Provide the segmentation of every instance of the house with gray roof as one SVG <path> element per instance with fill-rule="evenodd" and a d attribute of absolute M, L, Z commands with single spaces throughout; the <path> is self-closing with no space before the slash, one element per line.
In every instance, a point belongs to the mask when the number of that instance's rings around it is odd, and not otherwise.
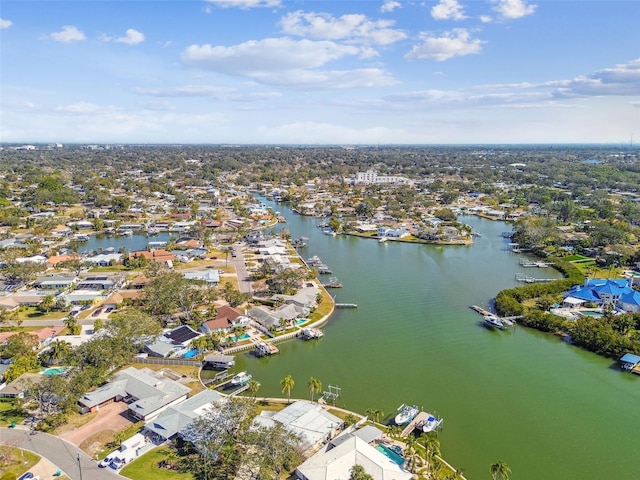
<path fill-rule="evenodd" d="M 341 430 L 344 424 L 343 420 L 324 409 L 321 405 L 307 401 L 299 400 L 289 405 L 279 412 L 262 412 L 257 423 L 267 427 L 272 426 L 276 422 L 283 425 L 284 428 L 298 435 L 301 439 L 301 445 L 304 450 L 312 448 L 320 444 L 328 442 L 332 438 Z"/>
<path fill-rule="evenodd" d="M 156 440 L 163 441 L 170 440 L 181 435 L 184 429 L 204 414 L 210 408 L 225 398 L 214 390 L 207 389 L 189 398 L 181 403 L 172 406 L 166 409 L 155 418 L 146 423 L 145 428 L 148 432 L 155 436 Z"/>
<path fill-rule="evenodd" d="M 117 401 L 125 401 L 128 405 L 128 411 L 131 416 L 137 419 L 146 421 L 154 418 L 168 408 L 185 400 L 191 389 L 148 368 L 139 369 L 130 366 L 114 375 L 113 379 L 92 391 L 85 394 L 78 400 L 83 414 L 96 411 L 102 406 Z"/>
<path fill-rule="evenodd" d="M 145 346 L 145 351 L 152 356 L 159 357 L 180 356 L 186 352 L 192 340 L 202 335 L 188 326 L 183 325 L 167 331 L 156 338 L 154 342 Z"/>

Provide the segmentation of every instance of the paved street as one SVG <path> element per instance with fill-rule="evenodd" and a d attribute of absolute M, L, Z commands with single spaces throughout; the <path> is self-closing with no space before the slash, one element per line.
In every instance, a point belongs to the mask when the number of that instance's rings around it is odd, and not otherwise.
<path fill-rule="evenodd" d="M 6 428 L 0 428 L 0 443 L 32 451 L 45 458 L 62 471 L 73 480 L 114 480 L 122 477 L 114 473 L 107 468 L 99 468 L 96 462 L 83 452 L 73 445 L 55 436 L 40 432 L 30 436 L 29 431 L 21 428 L 12 429 Z M 79 453 L 81 472 L 78 463 L 78 455 Z M 53 479 L 54 469 L 50 474 Z"/>

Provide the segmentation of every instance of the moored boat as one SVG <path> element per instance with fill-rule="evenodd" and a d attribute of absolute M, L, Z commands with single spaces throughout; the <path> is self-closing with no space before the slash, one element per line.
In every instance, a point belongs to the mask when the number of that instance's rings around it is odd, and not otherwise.
<path fill-rule="evenodd" d="M 434 431 L 439 428 L 442 424 L 443 420 L 438 418 L 434 415 L 430 414 L 427 414 L 427 418 L 422 425 L 422 432 L 427 433 Z"/>
<path fill-rule="evenodd" d="M 240 386 L 245 384 L 249 382 L 252 378 L 252 376 L 245 371 L 243 371 L 234 376 L 229 383 L 233 386 Z"/>
<path fill-rule="evenodd" d="M 395 417 L 394 422 L 395 420 L 396 425 L 403 425 L 408 423 L 415 418 L 419 411 L 418 406 L 412 405 L 414 406 L 402 404 L 398 409 L 398 413 Z"/>
<path fill-rule="evenodd" d="M 487 326 L 500 329 L 504 329 L 506 327 L 505 326 L 501 320 L 496 316 L 491 314 L 492 315 L 487 315 L 483 316 L 484 322 Z"/>

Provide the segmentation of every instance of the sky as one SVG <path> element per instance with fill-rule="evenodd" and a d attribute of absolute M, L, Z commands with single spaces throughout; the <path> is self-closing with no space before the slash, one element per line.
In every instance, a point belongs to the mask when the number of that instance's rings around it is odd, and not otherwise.
<path fill-rule="evenodd" d="M 0 0 L 0 142 L 23 143 L 302 144 L 388 145 L 397 144 L 640 143 L 640 0 L 553 0 L 343 0 L 323 1 L 289 0 L 164 0 L 60 1 Z"/>

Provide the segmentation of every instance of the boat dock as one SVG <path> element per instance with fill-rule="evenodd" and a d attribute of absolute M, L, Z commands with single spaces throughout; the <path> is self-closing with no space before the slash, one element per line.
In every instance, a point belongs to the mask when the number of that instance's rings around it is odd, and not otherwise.
<path fill-rule="evenodd" d="M 553 281 L 557 279 L 549 278 L 538 278 L 532 277 L 522 273 L 516 273 L 515 276 L 515 280 L 521 282 L 530 283 L 534 283 L 551 282 Z"/>
<path fill-rule="evenodd" d="M 521 259 L 519 263 L 521 267 L 528 267 L 547 268 L 553 266 L 552 262 L 535 261 L 530 261 L 526 259 Z"/>
<path fill-rule="evenodd" d="M 357 308 L 357 304 L 353 303 L 336 303 L 335 306 L 335 308 Z"/>
<path fill-rule="evenodd" d="M 470 308 L 480 314 L 484 316 L 485 315 L 494 315 L 493 313 L 480 307 L 475 305 L 471 305 Z"/>
<path fill-rule="evenodd" d="M 279 353 L 279 349 L 271 343 L 261 342 L 256 345 L 256 355 L 260 357 L 264 356 L 268 356 Z"/>
<path fill-rule="evenodd" d="M 341 282 L 335 277 L 330 277 L 327 283 L 322 283 L 322 286 L 326 288 L 342 288 L 343 286 Z"/>

